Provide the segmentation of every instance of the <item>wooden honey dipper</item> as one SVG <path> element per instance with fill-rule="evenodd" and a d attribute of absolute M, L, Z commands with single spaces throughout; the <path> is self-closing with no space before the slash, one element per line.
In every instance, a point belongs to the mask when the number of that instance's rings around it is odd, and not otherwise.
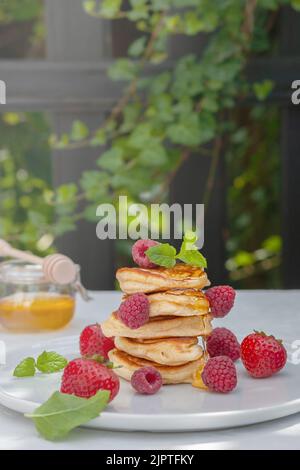
<path fill-rule="evenodd" d="M 52 283 L 64 285 L 66 284 L 70 284 L 76 281 L 78 270 L 73 261 L 65 255 L 59 254 L 50 255 L 44 258 L 36 256 L 31 253 L 18 250 L 13 248 L 10 244 L 5 241 L 0 239 L 0 257 L 9 257 L 26 261 L 35 264 L 41 265 L 46 279 Z"/>

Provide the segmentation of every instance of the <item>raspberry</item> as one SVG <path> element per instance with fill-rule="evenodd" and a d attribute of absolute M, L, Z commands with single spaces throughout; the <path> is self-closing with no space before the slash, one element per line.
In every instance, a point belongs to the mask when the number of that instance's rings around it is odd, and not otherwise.
<path fill-rule="evenodd" d="M 234 304 L 235 296 L 235 292 L 233 288 L 229 286 L 217 286 L 209 289 L 205 292 L 205 294 L 209 301 L 212 316 L 217 318 L 226 316 L 232 308 Z"/>
<path fill-rule="evenodd" d="M 202 374 L 202 379 L 204 383 L 209 389 L 209 390 L 224 393 L 230 392 L 236 387 L 237 383 L 237 375 L 235 366 L 233 362 L 229 357 L 225 356 L 218 356 L 213 358 L 209 359 L 204 368 Z"/>
<path fill-rule="evenodd" d="M 112 401 L 118 393 L 120 384 L 118 376 L 110 369 L 95 360 L 89 359 L 79 358 L 69 362 L 69 363 L 64 370 L 61 385 L 61 392 L 63 393 L 76 395 L 77 397 L 89 398 L 94 395 L 100 390 L 106 390 L 110 391 L 110 401 Z"/>
<path fill-rule="evenodd" d="M 240 346 L 238 341 L 236 337 L 229 329 L 223 327 L 221 328 L 215 328 L 209 336 L 207 340 L 207 350 L 210 357 L 223 356 L 228 356 L 232 361 L 236 361 L 240 356 Z"/>
<path fill-rule="evenodd" d="M 140 327 L 146 323 L 149 319 L 149 301 L 146 295 L 142 293 L 138 293 L 129 296 L 120 306 L 118 312 L 118 316 L 121 321 L 127 326 L 132 329 L 136 329 Z"/>
<path fill-rule="evenodd" d="M 139 369 L 134 372 L 131 378 L 131 384 L 134 389 L 138 392 L 142 394 L 154 394 L 161 388 L 162 384 L 162 379 L 161 375 L 158 370 L 151 366 L 145 367 Z"/>
<path fill-rule="evenodd" d="M 287 353 L 280 340 L 278 340 L 273 336 L 269 336 L 262 332 L 256 332 L 247 336 L 241 343 L 241 359 L 246 369 L 250 375 L 256 378 L 263 378 L 268 377 L 279 371 L 285 366 L 287 359 Z"/>
<path fill-rule="evenodd" d="M 108 359 L 108 352 L 115 347 L 113 338 L 104 336 L 100 324 L 94 324 L 86 327 L 82 332 L 80 336 L 80 352 L 82 356 L 91 357 L 95 355 L 101 355 L 104 359 Z"/>
<path fill-rule="evenodd" d="M 150 261 L 146 254 L 145 253 L 149 248 L 158 244 L 158 242 L 149 239 L 147 240 L 143 240 L 143 239 L 136 242 L 135 242 L 132 248 L 132 256 L 135 263 L 139 266 L 143 268 L 152 268 L 156 267 L 156 265 Z"/>

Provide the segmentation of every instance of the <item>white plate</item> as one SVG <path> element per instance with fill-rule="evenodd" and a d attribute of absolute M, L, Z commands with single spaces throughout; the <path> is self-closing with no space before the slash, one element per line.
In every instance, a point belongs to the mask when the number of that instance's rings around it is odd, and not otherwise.
<path fill-rule="evenodd" d="M 248 376 L 242 365 L 238 363 L 238 388 L 230 394 L 218 394 L 204 392 L 189 385 L 181 385 L 165 386 L 155 396 L 143 396 L 136 394 L 128 383 L 122 380 L 120 393 L 110 406 L 96 419 L 87 424 L 87 427 L 106 429 L 130 431 L 188 431 L 227 428 L 262 422 L 293 414 L 300 411 L 300 375 L 294 366 L 290 364 L 280 373 L 268 379 L 253 379 Z M 36 356 L 44 350 L 54 350 L 70 358 L 75 358 L 78 341 L 78 337 L 67 337 L 37 344 L 29 348 L 21 348 L 10 353 L 7 366 L 0 369 L 0 403 L 10 409 L 23 413 L 31 412 L 48 398 L 54 391 L 59 389 L 61 374 L 39 375 L 32 378 L 14 378 L 11 373 L 18 362 L 28 356 Z"/>

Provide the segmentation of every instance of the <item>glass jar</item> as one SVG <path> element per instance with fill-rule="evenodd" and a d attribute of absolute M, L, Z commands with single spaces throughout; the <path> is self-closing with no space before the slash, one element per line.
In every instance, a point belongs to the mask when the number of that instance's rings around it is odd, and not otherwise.
<path fill-rule="evenodd" d="M 50 330 L 55 330 L 66 326 L 74 316 L 75 308 L 76 284 L 62 285 L 51 284 L 47 281 L 44 276 L 41 265 L 37 265 L 21 262 L 23 261 L 10 261 L 0 263 L 0 324 L 7 329 L 22 332 L 32 332 Z"/>

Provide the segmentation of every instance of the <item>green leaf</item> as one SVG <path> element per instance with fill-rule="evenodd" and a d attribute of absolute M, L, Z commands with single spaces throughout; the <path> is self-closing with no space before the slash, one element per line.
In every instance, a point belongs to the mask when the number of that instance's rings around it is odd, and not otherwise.
<path fill-rule="evenodd" d="M 88 137 L 89 133 L 89 130 L 87 126 L 82 122 L 78 120 L 75 120 L 72 126 L 71 135 L 71 139 L 74 141 L 80 141 Z"/>
<path fill-rule="evenodd" d="M 116 61 L 109 69 L 108 74 L 111 79 L 116 81 L 121 80 L 128 81 L 132 80 L 135 76 L 136 74 L 137 68 L 136 64 L 132 61 L 128 59 L 124 58 L 116 60 Z"/>
<path fill-rule="evenodd" d="M 123 121 L 120 127 L 120 131 L 123 133 L 126 133 L 134 129 L 141 111 L 141 107 L 139 103 L 131 103 L 126 106 L 125 107 L 123 111 Z"/>
<path fill-rule="evenodd" d="M 171 76 L 169 72 L 163 72 L 152 79 L 150 83 L 150 87 L 151 93 L 155 95 L 159 95 L 166 91 L 169 85 L 171 80 Z"/>
<path fill-rule="evenodd" d="M 90 145 L 94 147 L 99 146 L 105 145 L 107 138 L 105 130 L 100 128 L 100 129 L 96 131 L 93 137 L 90 142 Z"/>
<path fill-rule="evenodd" d="M 78 190 L 76 184 L 74 183 L 70 183 L 68 184 L 62 185 L 57 189 L 56 202 L 57 205 L 65 204 L 74 203 Z"/>
<path fill-rule="evenodd" d="M 144 149 L 145 145 L 149 143 L 150 140 L 151 142 L 152 137 L 151 133 L 152 129 L 150 125 L 148 124 L 143 123 L 136 126 L 134 130 L 131 134 L 128 142 L 130 146 L 136 149 Z"/>
<path fill-rule="evenodd" d="M 182 243 L 180 251 L 176 257 L 178 259 L 189 265 L 205 268 L 207 267 L 207 263 L 205 257 L 199 252 L 197 247 L 195 244 L 197 240 L 197 236 L 195 232 L 187 231 L 184 236 L 184 239 Z"/>
<path fill-rule="evenodd" d="M 300 11 L 300 0 L 292 0 L 291 5 L 295 10 Z"/>
<path fill-rule="evenodd" d="M 167 129 L 167 134 L 172 143 L 184 145 L 189 146 L 198 146 L 201 142 L 201 134 L 198 117 L 194 114 L 188 118 L 184 121 L 172 124 Z"/>
<path fill-rule="evenodd" d="M 143 149 L 141 153 L 139 155 L 139 161 L 146 166 L 160 166 L 165 164 L 168 160 L 167 153 L 163 146 L 158 143 L 154 142 L 153 143 Z"/>
<path fill-rule="evenodd" d="M 129 20 L 134 21 L 136 21 L 144 19 L 148 19 L 148 10 L 147 1 L 145 0 L 130 0 L 130 5 L 132 9 L 128 12 L 127 16 Z"/>
<path fill-rule="evenodd" d="M 83 7 L 86 13 L 91 14 L 93 14 L 95 10 L 96 5 L 96 1 L 94 0 L 85 0 L 83 3 Z"/>
<path fill-rule="evenodd" d="M 103 198 L 104 195 L 106 195 L 109 183 L 109 179 L 110 179 L 108 174 L 104 172 L 91 171 L 84 172 L 80 181 L 80 185 L 85 192 L 85 196 L 87 200 L 92 201 L 98 201 Z"/>
<path fill-rule="evenodd" d="M 249 252 L 241 250 L 233 257 L 235 264 L 236 262 L 237 267 L 241 267 L 250 266 L 255 263 L 255 259 L 253 254 Z"/>
<path fill-rule="evenodd" d="M 262 82 L 258 83 L 258 82 L 253 84 L 253 89 L 256 96 L 258 100 L 262 101 L 266 99 L 269 95 L 273 89 L 274 85 L 274 82 L 271 80 L 265 80 Z"/>
<path fill-rule="evenodd" d="M 263 242 L 263 245 L 262 243 L 263 248 L 272 253 L 280 253 L 282 248 L 282 238 L 278 235 L 272 235 Z"/>
<path fill-rule="evenodd" d="M 120 9 L 122 2 L 122 0 L 102 0 L 101 4 L 100 13 L 106 18 L 113 18 L 116 16 Z"/>
<path fill-rule="evenodd" d="M 144 51 L 147 38 L 146 36 L 142 36 L 134 41 L 130 46 L 128 50 L 128 54 L 132 57 L 139 57 Z"/>
<path fill-rule="evenodd" d="M 44 351 L 37 359 L 36 366 L 39 371 L 48 374 L 57 372 L 61 370 L 67 365 L 68 361 L 64 357 L 57 353 L 52 351 L 48 352 Z"/>
<path fill-rule="evenodd" d="M 109 391 L 99 391 L 96 395 L 88 399 L 78 397 L 71 395 L 56 392 L 43 404 L 35 410 L 33 414 L 24 415 L 33 420 L 38 431 L 45 439 L 52 440 L 63 438 L 73 429 L 88 422 L 93 419 L 99 416 L 100 412 L 105 408 L 108 402 L 110 395 Z"/>
<path fill-rule="evenodd" d="M 151 247 L 145 252 L 148 257 L 151 261 L 157 265 L 169 268 L 173 267 L 176 263 L 176 249 L 172 246 L 171 245 L 166 243 L 167 244 L 161 244 Z"/>
<path fill-rule="evenodd" d="M 185 263 L 192 266 L 196 266 L 202 268 L 207 268 L 207 262 L 205 258 L 197 249 L 193 250 L 187 250 L 189 251 L 183 250 L 181 249 L 179 253 L 176 258 L 179 259 Z"/>
<path fill-rule="evenodd" d="M 108 170 L 112 172 L 115 172 L 122 167 L 124 163 L 123 156 L 123 152 L 122 148 L 118 147 L 112 147 L 112 148 L 103 153 L 99 159 L 98 158 L 97 164 L 102 168 L 106 170 Z"/>
<path fill-rule="evenodd" d="M 28 357 L 19 363 L 16 367 L 13 373 L 14 377 L 31 377 L 35 375 L 35 359 L 31 357 Z"/>

